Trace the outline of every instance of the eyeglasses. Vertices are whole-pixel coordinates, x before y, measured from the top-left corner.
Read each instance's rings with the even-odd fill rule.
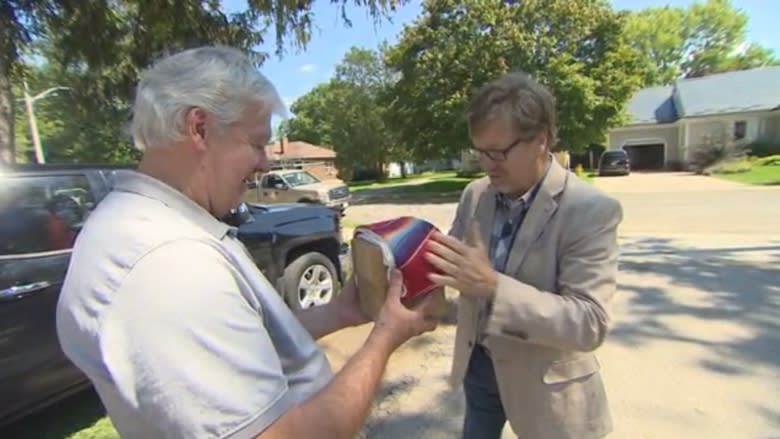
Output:
[[[514,148],[525,142],[528,142],[534,139],[534,137],[521,137],[512,142],[509,146],[499,150],[485,150],[474,147],[471,148],[474,152],[479,154],[482,157],[486,157],[493,161],[502,161],[506,160],[508,153]]]

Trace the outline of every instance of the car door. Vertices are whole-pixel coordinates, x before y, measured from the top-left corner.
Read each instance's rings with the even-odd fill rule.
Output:
[[[85,385],[86,379],[65,356],[60,347],[56,332],[55,313],[56,305],[69,262],[72,245],[89,213],[94,209],[96,202],[89,179],[83,173],[56,175],[5,175],[0,181],[0,420],[21,413]]]
[[[278,203],[280,200],[280,191],[277,187],[277,184],[283,183],[282,179],[278,175],[274,174],[267,174],[263,176],[261,186],[263,197],[266,203],[272,204],[273,203]]]

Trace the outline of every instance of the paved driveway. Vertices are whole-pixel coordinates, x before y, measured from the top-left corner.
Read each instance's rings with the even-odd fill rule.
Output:
[[[599,355],[608,389],[615,425],[614,438],[780,438],[780,306],[780,187],[758,188],[720,180],[682,174],[634,174],[628,177],[598,178],[595,184],[620,199],[626,215],[621,230],[622,257],[619,293],[614,304],[615,328]],[[448,390],[445,380],[449,367],[454,329],[452,317],[435,332],[407,343],[391,360],[384,385],[364,435],[368,437],[457,437],[463,410],[462,394]],[[348,214],[353,222],[372,221],[398,215],[420,215],[447,229],[456,204],[441,201],[418,204],[369,204],[354,207]],[[367,327],[336,334],[322,341],[335,366],[339,367],[365,338]]]
[[[625,217],[620,229],[622,233],[634,233],[655,235],[682,234],[738,234],[765,235],[780,234],[780,186],[752,186],[711,177],[700,176],[683,173],[634,173],[624,177],[604,177],[595,179],[595,185],[619,199],[624,209]]]

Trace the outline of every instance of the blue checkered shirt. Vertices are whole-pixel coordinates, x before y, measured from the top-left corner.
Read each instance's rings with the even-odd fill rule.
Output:
[[[494,220],[489,249],[489,254],[494,270],[502,274],[505,270],[509,253],[515,238],[546,175],[550,165],[548,160],[547,166],[542,176],[532,188],[519,198],[513,199],[503,193],[496,193],[496,206]],[[479,341],[483,339],[485,326],[493,304],[485,300],[480,308],[478,329]]]

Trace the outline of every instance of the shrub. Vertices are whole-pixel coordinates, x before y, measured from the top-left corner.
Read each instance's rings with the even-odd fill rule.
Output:
[[[750,155],[758,157],[764,157],[776,155],[780,155],[780,143],[775,142],[763,141],[757,141],[747,145],[746,148]]]
[[[744,157],[726,159],[716,163],[706,168],[702,173],[706,175],[715,174],[733,174],[747,172],[751,170],[753,166],[753,162],[750,158],[742,156]]]
[[[732,161],[732,160],[745,157],[745,152],[744,145],[740,143],[735,142],[731,143],[717,143],[702,145],[694,149],[691,158],[691,167],[697,173],[705,173],[712,172],[712,168],[716,167],[723,163]]]

